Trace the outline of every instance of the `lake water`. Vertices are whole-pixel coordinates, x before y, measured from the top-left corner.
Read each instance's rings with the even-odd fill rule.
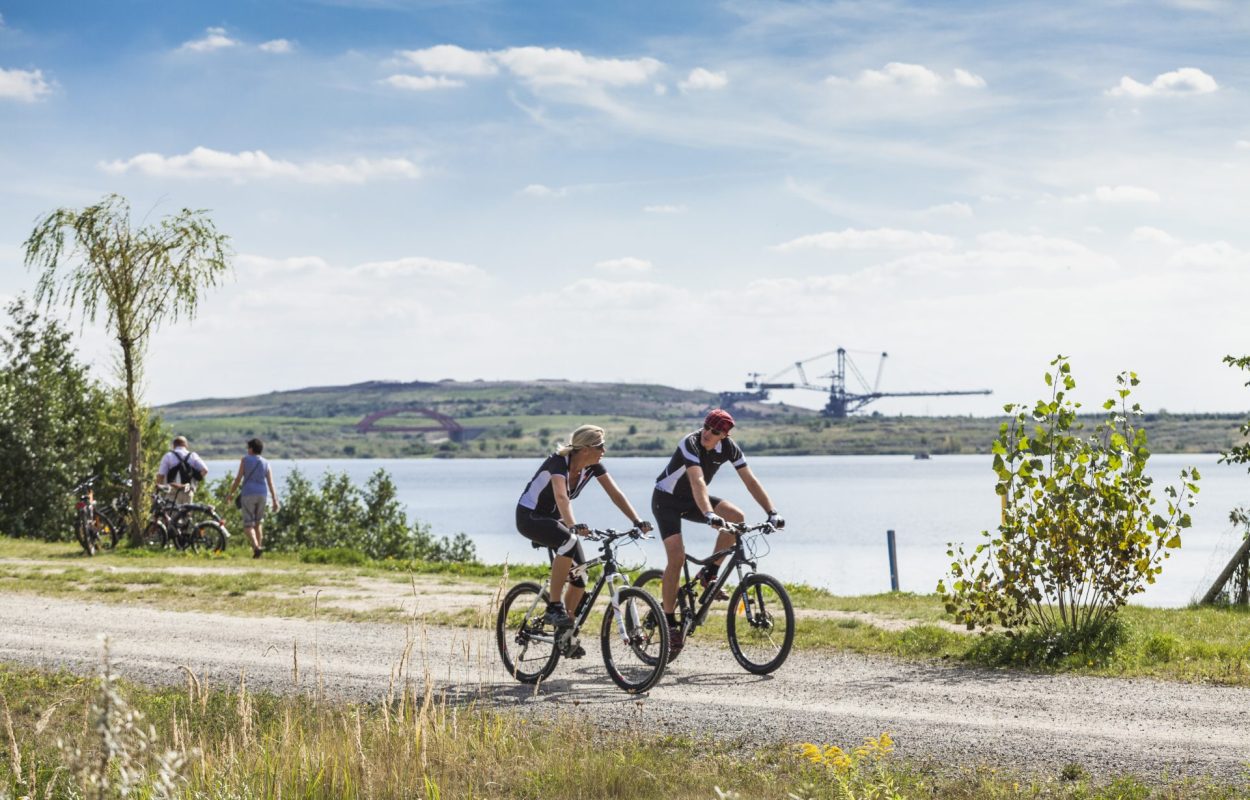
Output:
[[[811,583],[839,594],[864,594],[889,590],[886,529],[896,530],[901,589],[929,593],[948,569],[947,541],[962,542],[970,548],[980,541],[979,532],[997,526],[1000,508],[987,456],[936,456],[927,461],[904,456],[751,457],[751,467],[787,520],[787,529],[771,538],[772,549],[759,568],[786,581]],[[483,562],[540,563],[546,559],[514,530],[515,501],[539,464],[539,459],[336,460],[272,461],[279,491],[286,474],[296,467],[315,481],[328,470],[344,472],[361,485],[374,470],[384,468],[392,475],[409,515],[429,523],[438,536],[464,532],[472,538]],[[1230,508],[1250,502],[1250,478],[1244,468],[1218,464],[1215,454],[1155,456],[1150,461],[1158,498],[1186,464],[1201,470],[1199,503],[1193,510],[1194,527],[1183,535],[1183,549],[1167,561],[1162,577],[1135,601],[1156,606],[1185,605],[1206,590],[1239,544],[1240,535],[1227,520]],[[610,458],[604,462],[637,510],[648,519],[652,485],[666,458]],[[623,528],[628,523],[597,486],[589,486],[574,504],[578,519],[593,526]],[[719,472],[712,491],[746,509],[749,522],[763,518],[739,479],[727,468]],[[709,552],[715,537],[707,527],[690,523],[685,534],[688,552],[701,556]],[[649,565],[663,566],[663,548],[658,540],[645,544]],[[237,461],[209,461],[212,478],[237,469]]]

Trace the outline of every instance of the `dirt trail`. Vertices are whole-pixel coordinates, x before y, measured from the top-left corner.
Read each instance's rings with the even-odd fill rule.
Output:
[[[482,696],[526,714],[583,713],[607,725],[687,732],[751,744],[780,740],[857,744],[863,737],[890,731],[902,757],[930,759],[952,766],[982,762],[1049,771],[1076,762],[1098,776],[1130,771],[1148,777],[1163,774],[1239,779],[1250,756],[1250,689],[981,670],[843,654],[797,653],[774,676],[754,677],[739,669],[722,641],[692,643],[648,697],[636,698],[619,692],[605,675],[596,642],[588,642],[586,659],[561,663],[551,680],[536,693],[503,673],[490,636],[479,630],[224,616],[19,595],[0,595],[0,660],[87,672],[97,664],[100,634],[109,635],[117,671],[131,679],[152,684],[180,684],[184,665],[215,685],[235,683],[244,670],[251,690],[296,691],[318,685],[335,697],[376,700],[384,695],[410,635],[417,641],[408,679],[420,682],[427,677],[461,696]]]

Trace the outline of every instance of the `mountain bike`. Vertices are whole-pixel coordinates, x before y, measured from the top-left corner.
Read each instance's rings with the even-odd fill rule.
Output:
[[[792,603],[782,583],[771,576],[757,572],[757,562],[770,551],[766,537],[776,529],[768,523],[749,526],[743,523],[727,523],[722,529],[735,534],[733,546],[714,553],[706,559],[698,559],[687,554],[683,566],[684,581],[679,585],[675,610],[682,633],[687,638],[706,621],[716,597],[732,575],[737,574],[738,584],[730,597],[726,625],[726,632],[731,651],[740,665],[753,674],[768,674],[779,668],[787,658],[793,645],[795,619]],[[715,581],[703,588],[697,576],[691,578],[690,563],[705,566],[724,556],[729,556],[722,565]],[[659,592],[664,570],[654,569],[639,574],[634,586]],[[645,621],[646,626],[666,632],[666,623],[662,615]]]
[[[504,597],[497,616],[496,637],[500,654],[506,670],[522,683],[538,683],[552,674],[562,654],[566,656],[580,648],[579,633],[588,620],[597,598],[605,585],[609,587],[609,599],[600,630],[601,648],[607,672],[617,686],[629,693],[646,692],[658,682],[668,661],[668,638],[666,629],[644,626],[644,620],[658,615],[663,620],[660,604],[644,590],[630,586],[618,563],[614,543],[623,538],[634,540],[653,538],[636,528],[627,531],[591,530],[584,538],[600,543],[601,555],[570,569],[570,577],[586,577],[591,568],[602,565],[602,570],[593,587],[587,591],[572,616],[573,626],[558,628],[543,621],[548,599],[549,580],[541,586],[531,580],[512,586]],[[550,560],[554,561],[554,554],[548,550]]]
[[[212,505],[199,503],[177,504],[170,496],[174,489],[167,484],[159,485],[153,496],[152,518],[144,532],[143,545],[156,549],[162,549],[172,544],[176,550],[220,552],[225,551],[229,535],[221,517]]]
[[[75,537],[88,556],[92,556],[101,550],[110,550],[115,548],[122,535],[116,525],[107,514],[98,508],[94,495],[94,486],[98,478],[90,475],[73,489],[78,496],[76,504]]]

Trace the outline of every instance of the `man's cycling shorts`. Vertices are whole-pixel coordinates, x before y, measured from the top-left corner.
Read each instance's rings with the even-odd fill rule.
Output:
[[[652,498],[652,512],[663,540],[681,533],[681,524],[682,520],[706,524],[705,515],[698,508],[693,499],[683,500],[675,498],[672,494],[655,489]],[[709,495],[709,500],[713,509],[723,502],[722,498]]]

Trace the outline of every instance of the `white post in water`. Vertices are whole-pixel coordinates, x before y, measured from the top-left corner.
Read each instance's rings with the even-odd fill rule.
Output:
[[[887,540],[889,564],[891,591],[895,592],[899,591],[895,530],[891,529],[887,531]]]

